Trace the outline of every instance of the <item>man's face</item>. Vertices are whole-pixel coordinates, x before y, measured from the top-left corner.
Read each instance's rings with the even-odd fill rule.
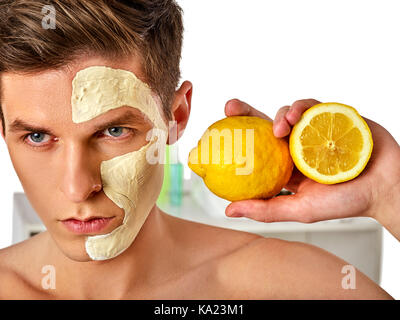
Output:
[[[89,58],[77,62],[62,71],[48,71],[31,75],[3,74],[2,79],[3,94],[2,102],[6,131],[5,139],[13,165],[29,200],[60,249],[73,260],[82,261],[89,261],[84,244],[87,235],[107,234],[122,224],[124,216],[124,210],[116,205],[101,189],[100,162],[140,149],[148,143],[145,136],[152,127],[151,122],[138,109],[127,106],[121,106],[82,123],[73,123],[71,105],[72,81],[77,71],[88,67],[101,65],[131,71],[141,79],[140,66],[135,59],[116,63],[97,58]],[[102,230],[85,234],[72,232],[60,221],[71,218],[84,219],[88,217],[103,217],[112,218]]]

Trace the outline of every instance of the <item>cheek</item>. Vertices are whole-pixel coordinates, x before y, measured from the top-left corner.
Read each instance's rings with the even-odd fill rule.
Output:
[[[40,157],[40,155],[27,152],[21,148],[15,147],[17,148],[9,148],[10,157],[14,168],[17,175],[25,191],[27,192],[45,188],[47,182],[49,178],[53,176],[49,169],[48,161],[44,161],[43,157]]]
[[[17,147],[15,148],[9,148],[10,157],[15,171],[19,179],[27,198],[34,209],[44,223],[54,214],[54,201],[58,201],[54,196],[56,172],[57,169],[50,165],[48,159],[46,160],[38,154],[28,152]]]

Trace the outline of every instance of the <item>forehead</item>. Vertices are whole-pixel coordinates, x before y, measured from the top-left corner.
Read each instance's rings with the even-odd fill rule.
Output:
[[[133,56],[125,59],[110,60],[100,57],[93,57],[83,56],[62,68],[55,70],[48,70],[31,74],[15,73],[4,73],[1,77],[1,86],[2,92],[1,101],[4,115],[6,119],[10,117],[18,117],[29,114],[31,115],[35,114],[35,120],[44,120],[50,116],[67,117],[71,118],[71,105],[72,81],[78,71],[91,66],[105,66],[117,69],[122,69],[133,72],[140,80],[145,81],[139,59]]]

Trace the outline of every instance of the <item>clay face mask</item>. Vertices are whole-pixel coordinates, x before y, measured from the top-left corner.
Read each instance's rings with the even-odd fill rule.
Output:
[[[120,254],[131,245],[144,223],[149,213],[156,201],[163,182],[163,165],[149,163],[146,156],[154,148],[154,144],[165,147],[164,141],[160,141],[160,135],[147,135],[149,142],[138,150],[102,162],[100,170],[104,193],[117,205],[123,209],[125,213],[122,225],[107,234],[87,237],[85,244],[86,252],[92,260],[101,260],[110,259]],[[167,128],[162,118],[150,88],[130,71],[110,68],[103,66],[92,66],[77,72],[72,82],[72,92],[71,101],[73,122],[78,123],[90,120],[112,109],[124,106],[134,107],[142,112],[153,123],[153,130],[161,130],[166,133]]]

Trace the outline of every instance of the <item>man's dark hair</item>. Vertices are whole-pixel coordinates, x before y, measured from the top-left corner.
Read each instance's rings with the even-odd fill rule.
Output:
[[[182,10],[174,0],[127,0],[123,1],[109,0],[56,0],[52,1],[38,0],[1,0],[0,5],[0,75],[5,72],[31,73],[64,67],[83,54],[93,54],[112,59],[121,59],[133,56],[139,56],[146,83],[159,95],[167,119],[171,119],[171,103],[180,78],[180,64],[183,36]],[[55,29],[41,27],[45,14],[41,10],[47,5],[52,5],[55,10]],[[5,133],[4,117],[0,106],[0,115]],[[1,81],[0,83],[0,100],[1,98]]]

